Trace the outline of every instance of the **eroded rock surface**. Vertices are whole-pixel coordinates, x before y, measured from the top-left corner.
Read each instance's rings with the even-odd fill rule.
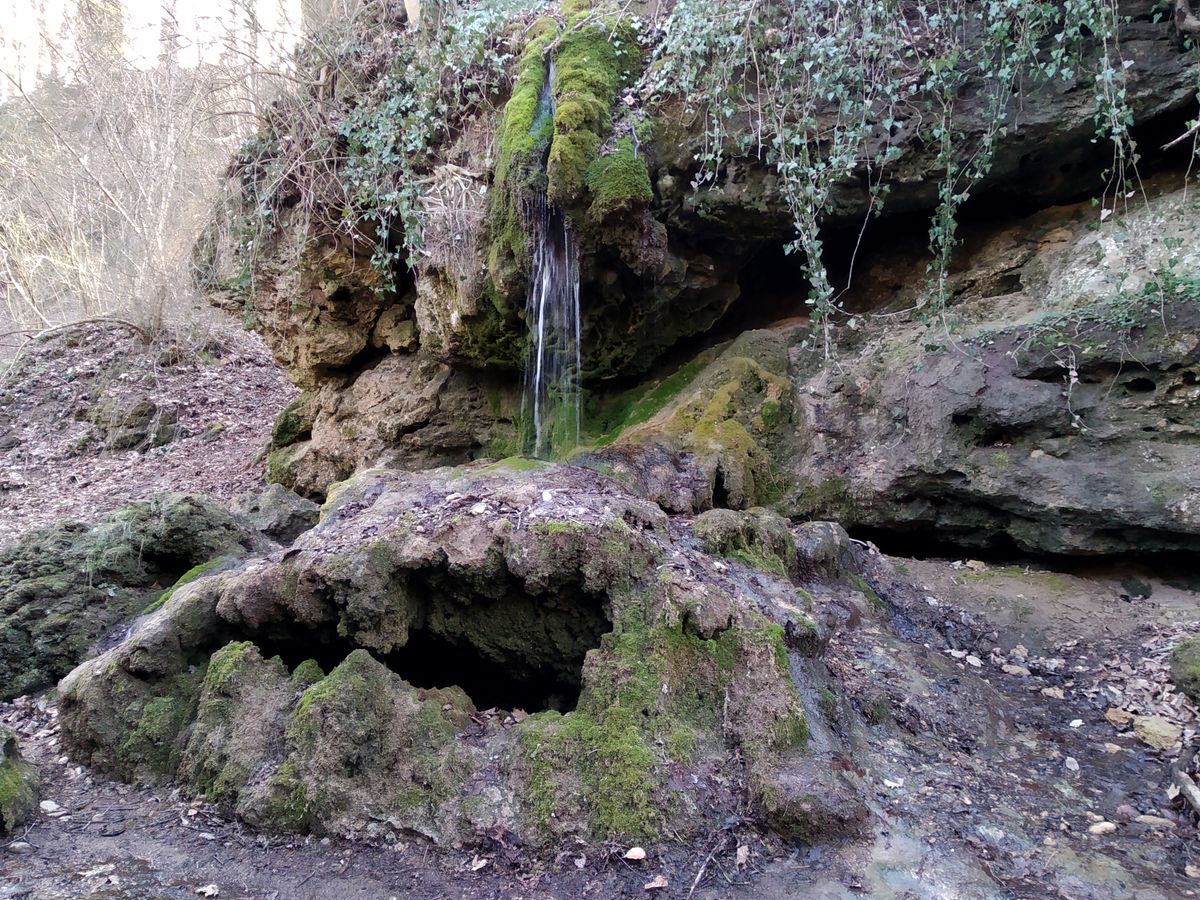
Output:
[[[707,556],[672,535],[664,513],[594,471],[515,461],[414,474],[372,469],[337,487],[317,525],[290,547],[182,587],[120,646],[76,669],[60,686],[65,743],[80,761],[127,778],[178,780],[262,827],[345,833],[371,820],[443,842],[474,841],[498,829],[533,844],[580,836],[687,836],[750,804],[768,825],[804,837],[855,829],[867,813],[845,772],[805,777],[828,766],[807,750],[813,710],[801,703],[793,660],[813,651],[817,625],[790,581]]]
[[[5,699],[52,684],[87,656],[98,640],[140,612],[194,567],[211,565],[223,558],[241,557],[274,546],[246,523],[204,498],[183,494],[167,494],[148,501],[127,504],[94,526],[70,522],[31,532],[15,544],[0,551],[0,696]]]

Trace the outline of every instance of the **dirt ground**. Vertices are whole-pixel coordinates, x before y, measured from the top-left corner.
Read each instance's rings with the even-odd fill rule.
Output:
[[[262,455],[275,415],[295,393],[258,336],[225,323],[167,332],[149,344],[126,327],[92,324],[60,332],[0,363],[0,546],[12,542],[25,531],[65,519],[93,521],[125,502],[168,491],[191,491],[222,499],[263,487]],[[117,400],[130,403],[145,399],[177,415],[179,435],[164,446],[109,451],[97,437],[88,417],[103,403]]]
[[[849,603],[862,614],[832,636],[823,658],[798,679],[844,742],[814,727],[810,751],[858,779],[874,815],[866,834],[839,842],[789,846],[737,819],[692,845],[648,843],[644,861],[626,861],[626,846],[579,843],[534,853],[498,834],[481,850],[436,850],[419,837],[391,844],[367,832],[351,840],[257,834],[223,812],[164,789],[121,785],[79,768],[61,753],[53,695],[0,704],[0,721],[18,729],[24,754],[40,769],[44,808],[28,828],[0,842],[0,898],[477,898],[669,897],[674,898],[1180,898],[1200,895],[1200,850],[1193,811],[1170,791],[1170,764],[1190,756],[1197,711],[1170,683],[1167,656],[1179,637],[1200,631],[1200,602],[1195,575],[1163,564],[1121,561],[1055,570],[1020,560],[1004,564],[964,559],[899,559],[880,556],[866,581],[833,583],[815,591],[814,604]],[[293,392],[255,338],[234,331],[219,335],[191,356],[168,353],[101,330],[82,342],[57,344],[15,384],[8,383],[7,428],[17,436],[0,456],[0,543],[28,528],[67,516],[91,519],[127,499],[164,490],[195,490],[223,497],[258,486],[271,418]],[[107,391],[138,390],[177,407],[186,435],[155,451],[76,451],[79,405],[94,402],[96,381]],[[1157,750],[1139,736],[1135,727],[1141,716],[1155,716],[1179,737]],[[849,759],[829,749],[836,742],[856,748]]]

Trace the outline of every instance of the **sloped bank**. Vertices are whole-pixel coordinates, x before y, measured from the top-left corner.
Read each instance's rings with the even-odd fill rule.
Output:
[[[184,586],[122,645],[77,668],[60,686],[64,742],[76,759],[128,779],[177,780],[261,827],[348,833],[372,821],[444,843],[477,841],[490,830],[539,845],[571,835],[687,838],[751,805],[760,821],[791,835],[812,836],[856,828],[866,811],[847,779],[805,752],[811,721],[796,688],[817,631],[791,581],[745,571],[690,548],[687,535],[671,534],[664,514],[593,471],[515,461],[409,475],[374,469],[336,487],[319,526],[282,551]]]

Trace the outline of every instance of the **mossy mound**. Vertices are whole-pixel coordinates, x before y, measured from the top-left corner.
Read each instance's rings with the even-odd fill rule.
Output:
[[[779,496],[777,455],[787,439],[792,407],[792,385],[788,378],[787,338],[772,331],[750,331],[742,334],[696,374],[694,366],[681,369],[688,377],[663,381],[679,394],[671,399],[653,390],[646,396],[662,407],[644,423],[630,425],[609,448],[582,458],[583,463],[611,473],[641,495],[650,497],[672,512],[689,512],[717,507],[742,509],[769,504]]]
[[[786,520],[777,514],[763,508],[753,508],[745,511],[722,509],[710,510],[698,516],[693,524],[693,532],[707,553],[734,558],[746,565],[784,577],[796,570],[796,545]]]
[[[323,510],[321,527],[300,537],[290,550],[186,584],[120,646],[75,670],[60,685],[64,743],[79,760],[128,778],[174,779],[263,827],[349,834],[371,821],[447,843],[479,841],[499,827],[536,846],[569,837],[638,839],[690,836],[766,799],[791,809],[772,772],[803,759],[811,715],[801,701],[784,635],[809,626],[788,581],[765,575],[753,589],[730,579],[729,567],[669,539],[664,514],[592,471],[561,466],[496,464],[409,474],[373,469],[336,488]]]
[[[241,556],[273,546],[244,522],[202,497],[169,493],[150,500],[125,505],[93,526],[67,522],[29,533],[18,544],[0,550],[0,698],[8,698],[51,684],[87,656],[98,640],[117,625],[135,616],[192,568],[224,556]]]
[[[38,781],[35,769],[21,759],[16,733],[9,728],[0,726],[0,835],[12,831],[29,821],[38,806]]]

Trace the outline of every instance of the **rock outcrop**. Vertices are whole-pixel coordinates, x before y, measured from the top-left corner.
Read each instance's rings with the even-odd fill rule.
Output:
[[[0,700],[53,684],[92,651],[98,641],[142,611],[174,584],[196,574],[198,570],[274,546],[247,524],[211,502],[192,495],[167,494],[148,501],[129,503],[93,526],[69,522],[29,533],[18,544],[0,550]]]
[[[527,328],[522,318],[532,242],[526,210],[546,198],[562,207],[580,244],[583,305],[583,370],[589,385],[602,395],[611,382],[642,376],[682,341],[709,333],[728,313],[745,314],[765,304],[762,286],[800,278],[794,265],[764,279],[756,271],[794,239],[794,220],[777,173],[764,154],[729,145],[719,177],[696,184],[698,168],[710,152],[707,111],[650,90],[639,79],[656,36],[633,28],[626,13],[575,1],[553,16],[506,23],[495,36],[510,63],[494,113],[470,104],[455,109],[443,140],[402,174],[420,186],[424,225],[421,252],[411,258],[400,246],[398,227],[344,226],[348,188],[323,194],[345,172],[319,170],[307,184],[304,162],[289,168],[290,153],[312,141],[280,110],[231,167],[229,217],[199,248],[200,280],[260,329],[295,382],[310,392],[307,428],[275,446],[270,478],[313,497],[360,468],[380,462],[415,469],[519,452],[520,382]],[[1078,74],[1053,81],[1031,77],[998,133],[991,171],[972,191],[976,202],[1054,203],[1097,189],[1111,153],[1094,139],[1099,100],[1093,79]],[[923,123],[926,98],[913,97],[895,107],[861,153],[862,165],[837,184],[820,217],[831,234],[859,230],[882,196],[869,188],[885,172],[888,191],[883,217],[933,210],[946,163]],[[1151,0],[1128,0],[1119,5],[1122,89],[1135,128],[1180,130],[1194,95],[1194,63],[1165,24],[1154,22]],[[347,111],[381,102],[378,61],[425,37],[383,10],[363,46],[387,49],[348,58],[336,91],[304,96],[295,121],[328,123],[331,142],[341,142]],[[675,439],[672,452],[711,454],[717,446],[740,458],[729,476],[750,503],[762,502],[764,473],[743,437],[680,427],[696,440]],[[984,83],[971,75],[955,93],[954,144],[970,155],[995,128]],[[255,236],[249,256],[228,237],[222,251],[217,234],[242,235],[248,221]],[[539,105],[543,93],[557,104],[551,114]],[[414,183],[396,185],[396,194],[418,193]],[[757,374],[729,371],[726,382]],[[805,285],[795,285],[799,310]]]
[[[345,833],[373,827],[425,834],[437,842],[475,842],[499,832],[536,845],[574,836],[687,836],[751,805],[765,824],[807,839],[857,828],[867,813],[851,782],[806,751],[811,718],[822,714],[802,704],[797,685],[819,628],[790,581],[707,556],[674,536],[662,511],[589,470],[516,461],[412,474],[372,469],[337,487],[318,525],[290,547],[181,587],[121,645],[76,669],[60,686],[64,742],[78,760],[129,779],[174,779],[261,827]]]
[[[0,834],[11,832],[30,820],[37,808],[39,788],[37,774],[33,767],[23,761],[15,732],[8,727],[0,726]]]

